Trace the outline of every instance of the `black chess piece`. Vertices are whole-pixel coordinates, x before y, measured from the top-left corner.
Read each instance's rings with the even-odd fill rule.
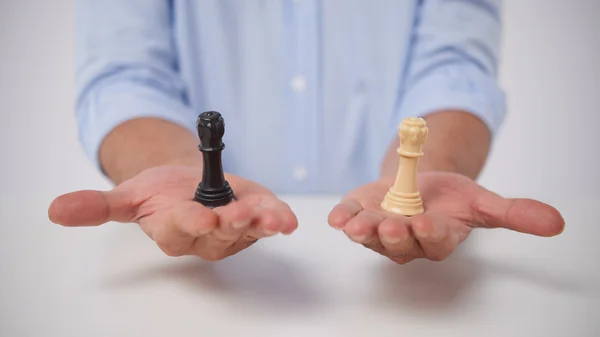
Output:
[[[223,206],[236,199],[231,187],[225,179],[223,169],[221,155],[225,145],[222,141],[224,133],[225,125],[224,120],[220,113],[215,111],[207,111],[199,115],[196,123],[200,144],[197,148],[203,153],[203,173],[202,180],[199,184],[195,193],[194,200],[210,208]]]

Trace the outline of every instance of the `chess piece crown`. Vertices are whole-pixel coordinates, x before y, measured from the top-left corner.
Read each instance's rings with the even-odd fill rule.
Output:
[[[423,156],[422,147],[426,140],[428,135],[428,129],[425,122],[422,118],[412,117],[404,120],[399,127],[399,131],[400,145],[397,151],[399,155],[406,157],[419,157]]]
[[[225,125],[223,117],[219,112],[213,111],[208,111],[199,115],[196,124],[198,135],[201,142],[198,148],[202,151],[224,150],[224,146],[222,139],[224,135]]]

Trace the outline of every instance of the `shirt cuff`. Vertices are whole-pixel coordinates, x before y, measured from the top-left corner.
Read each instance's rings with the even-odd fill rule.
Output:
[[[188,129],[191,133],[196,133],[195,122],[197,117],[190,108],[186,106],[179,100],[154,88],[127,82],[129,83],[115,83],[90,93],[84,102],[80,106],[78,110],[79,138],[86,154],[97,168],[102,169],[99,156],[99,150],[104,139],[113,129],[122,123],[137,118],[159,118],[173,123]]]
[[[506,112],[506,103],[505,94],[494,78],[489,76],[472,66],[447,66],[436,69],[420,78],[406,91],[402,100],[397,118],[394,122],[394,132],[403,119],[409,117],[421,117],[442,110],[459,110],[468,112],[481,119],[484,124],[488,127],[493,137],[497,134],[505,118]]]

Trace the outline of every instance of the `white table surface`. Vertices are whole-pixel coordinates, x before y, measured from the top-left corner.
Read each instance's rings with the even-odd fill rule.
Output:
[[[298,214],[300,226],[296,234],[263,240],[244,252],[218,263],[206,263],[194,258],[171,258],[166,256],[134,225],[112,224],[99,228],[68,229],[51,224],[46,217],[47,200],[40,200],[24,195],[2,198],[2,223],[0,230],[0,337],[36,336],[86,337],[107,336],[278,336],[491,336],[600,336],[600,247],[600,224],[597,213],[600,200],[569,199],[555,205],[562,211],[568,223],[566,231],[559,237],[545,239],[499,230],[480,230],[475,232],[450,259],[443,262],[417,261],[401,267],[356,244],[326,224],[326,217],[337,198],[285,198]]]

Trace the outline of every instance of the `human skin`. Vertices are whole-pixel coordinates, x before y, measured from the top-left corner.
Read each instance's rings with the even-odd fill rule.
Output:
[[[115,187],[108,191],[88,190],[71,192],[56,198],[49,207],[49,217],[53,222],[66,226],[99,226],[110,222],[137,223],[165,254],[171,256],[194,255],[210,261],[220,260],[247,248],[259,239],[280,233],[289,235],[298,227],[298,221],[289,206],[268,189],[252,181],[230,174],[224,176],[235,192],[237,200],[225,206],[210,209],[192,200],[196,188],[202,177],[202,155],[197,149],[198,141],[196,136],[181,126],[159,119],[144,118],[128,121],[118,126],[107,136],[100,149],[100,162],[105,173],[114,182]]]
[[[197,149],[198,138],[184,128],[160,119],[143,118],[126,122],[114,129],[101,145],[100,158],[103,170],[116,186],[108,191],[89,190],[77,191],[57,197],[49,207],[49,217],[53,222],[66,226],[97,226],[110,222],[136,222],[166,255],[173,256],[194,255],[210,261],[220,260],[241,251],[260,239],[280,233],[289,235],[298,227],[298,221],[291,208],[268,189],[242,177],[226,174],[226,178],[236,193],[237,201],[215,209],[209,209],[190,199],[202,175],[202,158]],[[478,185],[475,181],[486,161],[490,146],[490,133],[483,123],[471,114],[459,111],[442,111],[425,117],[430,132],[423,150],[426,154],[419,163],[419,187],[427,212],[416,217],[404,217],[381,210],[379,204],[395,177],[398,163],[397,138],[392,141],[381,167],[381,179],[352,190],[332,210],[328,218],[329,225],[341,230],[353,240],[401,264],[420,258],[438,261],[446,258],[466,239],[473,228],[503,228],[540,236],[558,235],[564,228],[564,220],[556,209],[541,202],[529,199],[506,199]]]
[[[437,261],[445,260],[469,235],[474,228],[503,228],[528,234],[546,237],[557,235],[564,230],[565,222],[558,210],[551,206],[536,200],[520,198],[505,198],[477,184],[476,180],[485,165],[490,148],[491,134],[485,124],[472,114],[462,111],[440,111],[424,117],[429,129],[428,137],[423,147],[424,155],[419,162],[417,180],[425,212],[411,217],[395,214],[382,209],[380,204],[388,190],[393,185],[398,166],[399,157],[396,151],[399,144],[397,137],[392,141],[382,163],[380,179],[352,190],[331,211],[328,221],[331,226],[342,231],[352,240],[401,264],[422,258]]]

